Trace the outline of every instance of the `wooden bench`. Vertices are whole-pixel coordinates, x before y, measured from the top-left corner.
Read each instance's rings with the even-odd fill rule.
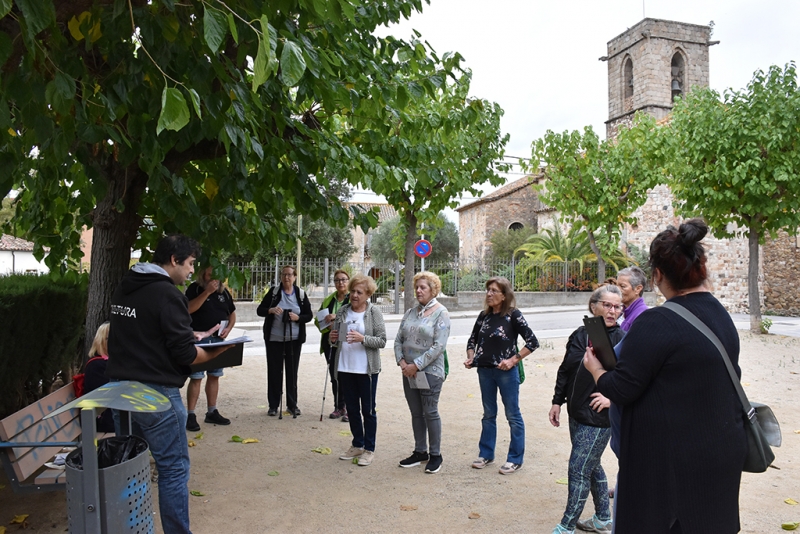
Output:
[[[50,469],[43,466],[66,446],[78,446],[81,435],[81,421],[79,409],[70,410],[47,419],[42,419],[55,410],[75,399],[73,385],[70,383],[51,394],[0,421],[0,459],[15,492],[36,491],[53,491],[65,488],[65,471],[61,469]]]

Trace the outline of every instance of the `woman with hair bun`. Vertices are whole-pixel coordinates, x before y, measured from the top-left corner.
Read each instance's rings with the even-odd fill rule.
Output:
[[[636,320],[619,347],[619,358],[614,370],[606,372],[589,348],[583,362],[593,376],[601,393],[622,408],[619,442],[619,468],[615,528],[617,534],[635,533],[662,534],[703,532],[734,533],[740,530],[738,505],[741,474],[747,449],[742,408],[719,351],[707,337],[671,310],[659,306],[643,312]],[[700,242],[708,232],[705,222],[699,219],[685,221],[678,229],[671,226],[659,233],[650,246],[649,262],[654,283],[668,300],[684,307],[696,316],[721,340],[738,375],[739,337],[729,314],[707,289],[706,253]]]

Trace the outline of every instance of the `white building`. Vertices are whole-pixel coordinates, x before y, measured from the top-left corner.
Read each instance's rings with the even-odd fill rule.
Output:
[[[33,254],[34,243],[8,235],[4,234],[0,236],[0,275],[5,275],[14,273],[27,274],[45,274],[49,272],[49,268],[42,262],[36,260]]]

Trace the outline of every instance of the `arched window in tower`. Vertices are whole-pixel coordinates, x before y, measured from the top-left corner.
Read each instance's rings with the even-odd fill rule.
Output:
[[[509,226],[508,230],[513,231],[520,230],[524,228],[523,224],[519,222],[514,222]]]
[[[623,99],[623,111],[628,112],[633,110],[633,97],[634,91],[633,68],[632,60],[629,56],[625,61],[623,71],[623,85],[622,89]]]
[[[685,89],[685,63],[682,55],[680,52],[676,52],[672,57],[671,66],[671,96],[673,101],[677,97],[682,97]]]

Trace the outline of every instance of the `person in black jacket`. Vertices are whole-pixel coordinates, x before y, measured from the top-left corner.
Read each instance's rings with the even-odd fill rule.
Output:
[[[566,401],[569,417],[569,428],[572,447],[569,460],[568,479],[568,503],[560,524],[553,530],[553,534],[574,533],[576,526],[581,530],[611,533],[611,519],[607,478],[600,461],[611,435],[608,411],[611,402],[598,392],[593,377],[582,364],[583,359],[588,343],[588,335],[583,325],[571,334],[567,344],[566,353],[558,371],[549,419],[554,428],[560,426],[561,407]],[[594,316],[603,317],[612,345],[616,345],[624,335],[617,322],[622,310],[622,293],[616,285],[604,285],[594,290],[589,301],[589,310]],[[583,521],[578,521],[590,491],[594,499],[595,515]]]
[[[190,534],[188,502],[190,466],[187,437],[184,430],[187,420],[187,414],[180,391],[190,373],[190,365],[208,361],[228,348],[204,349],[196,346],[186,296],[175,286],[184,284],[194,271],[194,262],[200,251],[199,244],[183,235],[172,235],[160,240],[153,255],[153,263],[138,262],[128,271],[112,297],[108,346],[109,356],[106,373],[111,380],[132,380],[139,381],[165,395],[170,401],[170,408],[162,412],[130,412],[133,433],[147,441],[158,470],[159,507],[163,531],[172,534]]]
[[[295,285],[297,273],[293,266],[283,266],[281,270],[281,284],[270,289],[257,309],[258,316],[265,317],[263,329],[267,356],[267,379],[268,415],[273,416],[277,415],[281,399],[281,385],[283,381],[283,367],[286,372],[286,401],[289,412],[296,418],[301,412],[297,405],[297,382],[301,347],[306,339],[306,325],[313,317],[308,296]]]

